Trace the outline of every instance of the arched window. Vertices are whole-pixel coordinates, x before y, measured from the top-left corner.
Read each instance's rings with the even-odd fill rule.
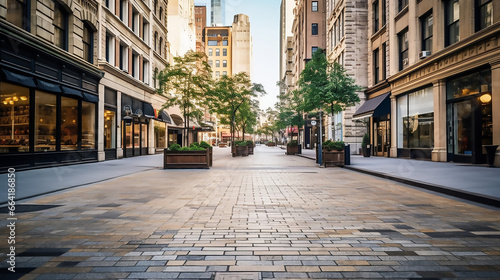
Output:
[[[157,82],[158,68],[155,68],[153,76],[153,86],[156,90],[157,88]]]
[[[7,5],[6,20],[12,23],[18,27],[23,29],[29,31],[29,7],[28,9],[29,0],[7,0]]]
[[[162,20],[163,10],[162,6],[161,8],[160,6],[159,12],[159,16],[160,22]]]
[[[158,4],[158,0],[154,0],[153,3],[154,10],[153,11],[155,15],[156,15]]]
[[[163,52],[162,53],[163,45],[163,39],[161,36],[159,43],[159,55],[161,56]]]
[[[66,12],[63,8],[59,3],[54,1],[54,16],[53,20],[54,34],[54,44],[62,49],[67,50],[67,43],[68,21],[68,16]]]
[[[155,32],[154,35],[153,39],[154,51],[157,51],[158,33],[159,32]]]
[[[88,62],[93,63],[93,50],[94,32],[92,28],[87,24],[89,23],[84,23],[83,32],[83,58],[88,61]]]

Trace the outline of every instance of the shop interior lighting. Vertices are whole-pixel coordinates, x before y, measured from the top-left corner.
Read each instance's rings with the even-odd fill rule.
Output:
[[[491,94],[488,93],[486,94],[481,95],[479,99],[480,99],[480,101],[484,104],[489,103],[492,99],[492,98]]]

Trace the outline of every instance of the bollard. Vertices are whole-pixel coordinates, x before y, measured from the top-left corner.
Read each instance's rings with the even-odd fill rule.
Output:
[[[346,165],[350,165],[350,146],[349,144],[345,144],[344,153],[344,164]]]

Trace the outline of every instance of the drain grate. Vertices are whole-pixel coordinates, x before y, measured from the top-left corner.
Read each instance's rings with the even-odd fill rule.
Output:
[[[63,205],[47,205],[29,204],[19,204],[15,206],[15,212],[18,213],[34,212],[39,211],[45,210],[62,206]],[[0,213],[9,213],[9,210],[7,206],[3,207],[0,207]]]

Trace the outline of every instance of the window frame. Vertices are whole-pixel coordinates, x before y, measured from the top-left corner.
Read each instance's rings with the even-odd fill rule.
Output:
[[[58,47],[62,49],[67,51],[68,49],[68,25],[69,27],[68,21],[69,15],[68,17],[68,12],[64,9],[63,5],[58,2],[54,0],[53,0],[54,6],[54,15],[52,23],[52,25],[54,28],[54,39],[53,43]],[[56,11],[60,12],[62,20],[61,25],[63,26],[58,26],[56,23]],[[59,31],[61,38],[60,37],[61,42],[56,42],[57,36],[56,37],[57,30]]]
[[[434,29],[433,20],[433,16],[432,9],[431,11],[427,13],[420,18],[421,30],[421,50],[424,51],[430,51],[432,54],[433,34],[433,27]],[[432,25],[430,31],[430,35],[426,36],[424,31],[428,30],[429,26],[427,25],[429,17],[430,18],[432,18]],[[429,47],[427,50],[427,44],[430,40]]]
[[[318,12],[319,8],[318,3],[318,1],[312,1],[311,6],[311,11],[314,12]]]
[[[7,9],[7,14],[6,19],[7,21],[24,30],[30,32],[30,19],[31,19],[30,15],[31,1],[29,0],[10,0],[17,3],[21,6],[21,13],[13,14],[11,14],[15,12],[7,8],[11,5],[9,5],[9,0],[6,1]],[[7,16],[12,15],[14,19],[16,19],[20,18],[21,20],[21,26],[9,20]]]
[[[404,30],[399,33],[398,34],[398,48],[399,68],[399,72],[407,67],[408,67],[409,63],[408,62],[405,66],[404,61],[405,59],[409,59],[408,53],[409,49],[408,36],[408,28],[405,28]],[[405,41],[406,43],[406,48],[403,48]]]
[[[318,23],[312,23],[311,26],[311,35],[318,35],[319,33],[319,27]]]
[[[94,44],[94,33],[95,33],[93,29],[87,22],[84,22],[83,29],[82,43],[83,45],[83,58],[88,62],[93,64],[94,60],[93,54]],[[88,33],[87,33],[90,38],[89,39],[89,43],[85,42],[86,29]],[[87,46],[88,50],[87,57],[85,57],[85,49]]]
[[[379,13],[379,1],[377,0],[372,4],[373,16],[373,34],[380,30],[379,23],[380,14]]]
[[[380,77],[379,73],[380,69],[380,53],[379,48],[375,48],[377,49],[373,50],[372,58],[373,64],[373,73],[374,85],[378,84],[380,81]]]
[[[401,12],[404,8],[408,6],[409,2],[409,0],[398,0],[398,12]]]
[[[484,26],[483,25],[483,19],[485,18],[483,14],[483,9],[481,8],[491,5],[491,9],[493,10],[493,1],[491,0],[475,0],[475,14],[474,12],[475,20],[475,30],[476,32],[481,30],[493,24],[493,13],[490,14],[490,19],[491,21]]]
[[[445,3],[445,18],[445,47],[449,46],[459,41],[460,39],[459,33],[460,31],[460,9],[459,0],[447,0]],[[454,11],[454,7],[453,7],[455,3],[458,3],[458,19],[452,22],[451,23],[450,16],[450,11]],[[458,33],[458,37],[455,42],[451,40],[451,30],[456,27],[456,32]],[[454,13],[453,16],[455,16]]]

